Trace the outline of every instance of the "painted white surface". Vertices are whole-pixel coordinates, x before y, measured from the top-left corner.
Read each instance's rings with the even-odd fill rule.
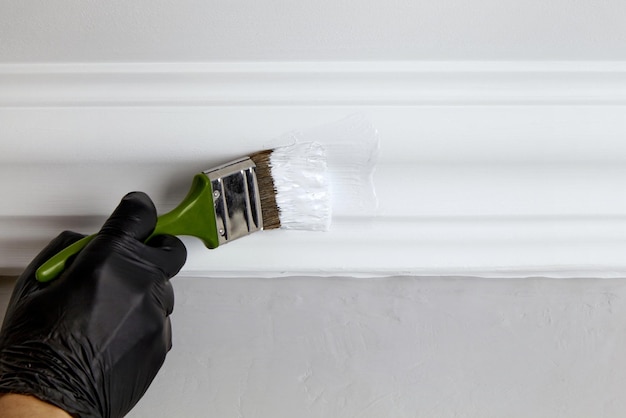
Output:
[[[175,205],[186,194],[192,174],[248,153],[290,142],[290,130],[303,130],[360,112],[368,116],[379,133],[381,144],[374,180],[379,200],[379,208],[335,206],[331,232],[320,234],[277,231],[259,233],[209,253],[197,242],[189,240],[190,257],[183,274],[191,276],[382,275],[571,276],[617,277],[626,275],[626,195],[622,192],[626,187],[626,67],[620,62],[560,63],[404,63],[283,63],[28,65],[0,65],[0,108],[0,121],[6,141],[0,142],[0,180],[11,198],[0,202],[0,266],[7,272],[17,272],[45,242],[62,229],[94,232],[127,190],[144,190],[153,197],[162,213]]]
[[[280,210],[280,227],[286,229],[293,229],[311,231],[328,231],[332,219],[330,182],[327,163],[327,155],[323,146],[318,142],[306,142],[274,148],[269,163],[274,186],[276,204]],[[264,219],[264,226],[268,222]]]
[[[626,169],[620,165],[506,166],[460,165],[386,165],[379,167],[375,177],[380,203],[378,216],[366,217],[345,213],[336,217],[329,232],[263,231],[209,252],[196,239],[188,239],[189,256],[184,273],[197,276],[278,276],[298,274],[321,275],[373,276],[405,274],[435,275],[524,276],[530,275],[619,277],[626,274],[623,255],[626,244],[626,199],[620,191],[626,188]],[[183,197],[189,185],[189,174],[178,166],[146,165],[37,165],[4,165],[0,169],[4,189],[15,198],[1,202],[4,215],[0,218],[2,267],[9,272],[19,271],[42,245],[64,228],[90,232],[96,231],[124,193],[131,189],[145,190],[154,197],[159,208],[170,209]]]
[[[287,0],[268,0],[261,2],[250,0],[215,1],[175,0],[96,1],[68,0],[53,2],[41,0],[1,1],[0,7],[0,60],[4,62],[74,62],[280,60],[470,60],[483,59],[544,60],[565,59],[588,60],[625,59],[626,30],[623,24],[626,6],[622,0],[584,1],[552,0],[477,0],[469,2],[461,0],[419,1],[401,0],[308,0],[295,2]]]

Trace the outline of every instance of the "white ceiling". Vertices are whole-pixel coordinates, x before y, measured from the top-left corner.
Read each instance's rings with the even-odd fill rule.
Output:
[[[0,1],[0,62],[77,62],[282,60],[626,60],[626,2],[621,0],[585,1],[557,0],[429,0],[304,0],[230,0],[226,1],[172,0],[101,1],[67,0],[53,2],[40,0]]]

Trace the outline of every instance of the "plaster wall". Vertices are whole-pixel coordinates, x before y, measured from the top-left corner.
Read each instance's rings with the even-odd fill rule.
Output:
[[[255,418],[399,417],[514,417],[622,417],[626,407],[623,389],[626,383],[626,337],[623,321],[626,311],[626,283],[620,279],[504,279],[395,277],[372,279],[291,277],[279,279],[245,278],[218,279],[178,277],[174,281],[177,305],[173,314],[173,348],[156,380],[129,417],[238,417]],[[0,280],[0,309],[4,310],[13,280]]]
[[[292,277],[281,279],[185,279],[176,280],[177,305],[174,317],[174,350],[152,388],[132,416],[245,417],[361,418],[457,417],[496,418],[553,417],[571,418],[623,416],[626,406],[623,390],[626,380],[626,335],[623,319],[626,314],[626,283],[622,280],[477,279],[396,277],[379,279],[316,278]]]
[[[266,60],[616,60],[625,59],[626,30],[623,23],[626,6],[621,0],[588,1],[496,0],[441,0],[437,1],[385,0],[302,1],[272,0],[260,2],[252,0],[219,1],[175,0],[96,1],[68,0],[53,2],[38,0],[11,1],[3,0],[0,5],[0,62],[128,62]]]

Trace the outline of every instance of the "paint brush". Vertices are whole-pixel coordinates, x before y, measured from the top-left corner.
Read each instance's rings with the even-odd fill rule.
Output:
[[[318,142],[308,142],[262,151],[195,175],[189,193],[175,209],[158,217],[155,229],[149,238],[162,234],[194,236],[202,240],[206,247],[211,249],[261,230],[279,228],[309,230],[328,230],[331,218],[330,194],[325,150]],[[65,269],[66,261],[87,245],[96,235],[86,237],[65,248],[40,266],[36,273],[37,281],[47,282],[57,277]]]

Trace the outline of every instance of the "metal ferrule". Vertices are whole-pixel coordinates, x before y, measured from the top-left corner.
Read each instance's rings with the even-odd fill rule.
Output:
[[[220,245],[262,229],[263,224],[259,191],[256,173],[256,167],[253,161],[247,157],[204,172],[210,180],[212,187],[216,222]]]

